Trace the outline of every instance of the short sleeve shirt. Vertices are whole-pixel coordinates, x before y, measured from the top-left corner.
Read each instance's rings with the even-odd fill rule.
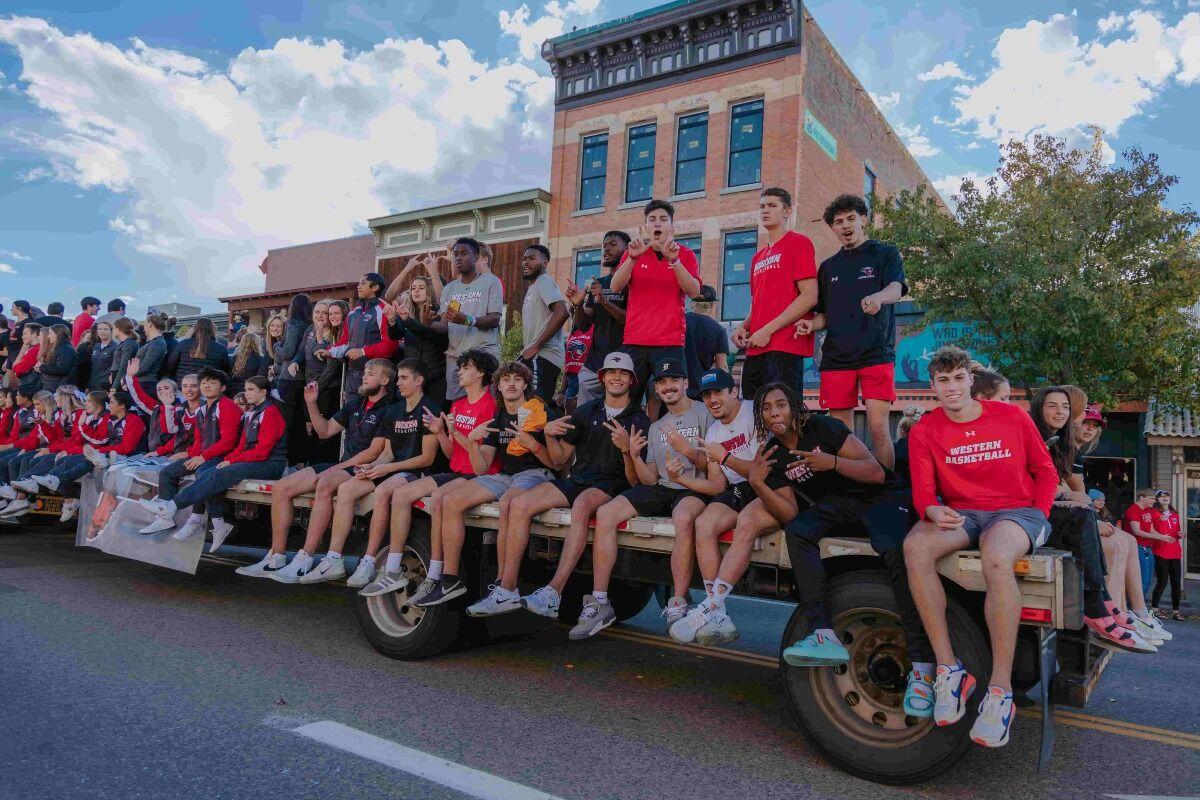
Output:
[[[895,359],[895,305],[885,305],[874,315],[866,314],[861,307],[862,299],[881,290],[893,282],[898,282],[907,291],[902,260],[896,247],[872,240],[868,240],[852,251],[842,249],[822,263],[818,275],[818,310],[826,315],[825,337],[822,345],[820,367],[822,371],[848,370],[893,363]]]
[[[498,409],[495,420],[488,426],[496,430],[485,438],[483,444],[496,449],[496,456],[499,462],[499,471],[506,475],[515,475],[521,472],[532,469],[547,468],[532,451],[517,456],[508,452],[508,448],[515,438],[510,428],[515,427],[518,420],[517,415],[509,413],[502,404],[498,404]],[[533,433],[534,438],[544,444],[544,435],[540,431]]]
[[[451,408],[451,418],[456,428],[464,437],[477,427],[492,420],[496,414],[496,401],[491,391],[485,391],[481,397],[472,404],[465,395],[455,401]],[[474,472],[467,449],[455,440],[450,461],[451,472],[473,476]],[[487,472],[491,474],[499,471],[499,461],[494,459]]]
[[[733,457],[741,460],[750,461],[757,455],[759,444],[754,427],[753,403],[749,401],[742,401],[740,409],[734,419],[727,424],[715,418],[704,436],[706,442],[721,444],[725,451]],[[723,466],[722,469],[731,486],[747,480],[728,467]]]
[[[686,332],[685,359],[689,385],[687,393],[692,400],[699,400],[700,377],[712,367],[713,360],[719,353],[729,353],[729,341],[727,332],[723,326],[711,317],[695,312],[686,312]]]
[[[668,457],[673,456],[683,463],[683,476],[694,477],[696,473],[695,466],[686,458],[671,447],[667,439],[667,434],[673,430],[690,440],[703,439],[713,421],[712,415],[704,405],[693,401],[688,409],[681,414],[667,413],[651,425],[647,438],[647,453],[645,459],[648,463],[654,463],[659,474],[658,484],[671,489],[682,489],[687,488],[669,479],[667,469]]]
[[[523,341],[527,343],[533,342],[551,317],[551,304],[558,302],[565,303],[565,298],[553,278],[543,272],[527,289],[522,307],[522,317]],[[537,356],[545,359],[560,368],[564,366],[565,354],[564,337],[560,327],[537,352]]]
[[[772,437],[767,443],[767,449],[777,447],[773,457],[775,461],[768,480],[773,485],[790,485],[797,493],[799,499],[806,499],[815,504],[828,495],[840,495],[862,499],[874,496],[880,488],[858,483],[831,470],[816,472],[801,464],[790,466],[799,459],[792,455],[780,441]],[[851,433],[845,424],[829,415],[809,415],[795,450],[833,454],[838,453]]]
[[[422,451],[423,439],[429,432],[425,419],[425,415],[436,416],[440,413],[434,403],[423,397],[410,412],[407,406],[407,401],[402,398],[390,406],[386,412],[378,434],[387,438],[390,444],[393,462],[402,462],[419,456]]]
[[[503,312],[503,286],[495,274],[476,274],[475,280],[468,284],[459,279],[454,280],[444,286],[440,299],[441,309],[450,309],[454,303],[461,313],[477,318],[492,313]],[[447,356],[457,356],[471,349],[482,349],[499,357],[499,327],[484,331],[471,326],[450,323],[448,327],[449,348],[445,351]]]
[[[669,346],[683,346],[685,341],[684,294],[680,287],[674,271],[662,254],[650,247],[634,264],[627,289],[628,293],[627,317],[624,332],[624,344],[656,347]],[[689,275],[699,279],[699,267],[693,251],[681,245],[679,259]]]
[[[622,345],[625,325],[623,321],[616,320],[604,306],[596,302],[589,290],[584,306],[593,310],[593,337],[592,346],[585,363],[588,370],[596,373],[600,371],[605,355],[620,349]],[[616,292],[611,289],[612,274],[595,279],[601,288],[601,293],[608,303],[619,309],[627,309],[627,295],[626,291]]]
[[[610,430],[603,424],[611,420],[604,406],[604,397],[579,406],[571,416],[570,421],[573,427],[562,437],[562,441],[575,447],[575,460],[569,475],[572,481],[581,485],[592,485],[600,483],[624,484],[626,480],[623,455],[613,443]],[[644,411],[632,402],[612,420],[628,429],[635,427],[640,431],[646,432],[652,425]]]
[[[586,330],[574,330],[565,340],[565,366],[564,371],[569,375],[577,374],[588,359],[592,346],[595,329],[594,325]]]
[[[1128,533],[1133,533],[1131,522],[1138,521],[1141,531],[1154,531],[1154,513],[1152,508],[1144,509],[1134,502],[1126,511],[1123,517],[1124,528]],[[1140,546],[1153,548],[1157,541],[1149,538],[1135,537]]]
[[[386,397],[372,404],[365,396],[354,395],[331,419],[343,427],[345,434],[343,442],[342,460],[347,460],[367,449],[377,434],[381,435],[382,423],[390,405],[390,399]]]
[[[751,270],[751,310],[746,329],[753,332],[765,326],[781,314],[798,296],[797,282],[816,278],[815,248],[809,238],[794,231],[788,231],[780,240],[758,251],[753,258]],[[788,325],[774,333],[766,347],[748,347],[747,355],[752,356],[767,352],[782,352],[811,357],[814,351],[814,336],[796,337],[792,326]]]

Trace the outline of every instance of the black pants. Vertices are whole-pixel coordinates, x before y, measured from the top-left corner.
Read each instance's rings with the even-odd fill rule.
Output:
[[[530,390],[532,394],[542,399],[548,407],[553,407],[553,403],[561,368],[541,356],[536,356],[532,361],[520,359],[532,372],[534,380]]]
[[[1105,577],[1106,571],[1096,515],[1092,509],[1052,506],[1050,515],[1051,531],[1047,544],[1052,547],[1069,550],[1082,563],[1085,607],[1085,614],[1090,617],[1103,614],[1102,609],[1094,606],[1106,595]]]
[[[627,344],[620,348],[632,358],[635,372],[635,384],[631,387],[630,396],[633,402],[641,404],[643,396],[647,399],[654,397],[652,379],[664,358],[674,358],[686,364],[683,346],[648,346]]]
[[[772,382],[782,382],[795,390],[798,396],[803,396],[803,356],[777,351],[769,351],[745,357],[741,378],[742,395],[745,399],[753,401],[759,388]]]
[[[907,526],[908,509],[886,496],[868,503],[844,496],[829,496],[804,510],[785,527],[785,538],[792,565],[800,609],[810,624],[810,631],[832,628],[827,601],[827,586],[820,550],[820,539],[830,536],[867,537],[874,541],[880,540],[893,541],[903,538],[896,533]]]
[[[1168,580],[1171,588],[1172,611],[1178,611],[1180,607],[1181,593],[1181,571],[1182,559],[1177,558],[1169,559],[1155,556],[1155,577],[1156,581],[1152,596],[1152,607],[1157,608],[1164,593]]]

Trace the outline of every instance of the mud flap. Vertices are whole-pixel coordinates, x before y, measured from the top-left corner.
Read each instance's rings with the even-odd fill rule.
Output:
[[[1042,771],[1048,766],[1052,753],[1055,740],[1054,713],[1054,705],[1051,699],[1051,688],[1057,668],[1057,630],[1053,628],[1040,629],[1038,652],[1038,675],[1041,687],[1040,697],[1041,711],[1041,736],[1037,771]]]

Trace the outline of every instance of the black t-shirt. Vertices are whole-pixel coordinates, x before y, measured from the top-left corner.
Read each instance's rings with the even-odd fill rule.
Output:
[[[342,460],[346,460],[364,451],[369,445],[381,427],[385,414],[393,400],[390,396],[386,395],[372,405],[365,396],[353,395],[347,403],[331,418],[345,429],[342,456]]]
[[[439,408],[427,398],[423,397],[410,412],[405,398],[400,398],[388,406],[376,435],[386,438],[390,443],[393,462],[402,462],[419,456],[422,451],[423,437],[429,433],[425,420],[425,415],[438,416]]]
[[[602,397],[578,407],[571,417],[572,428],[561,440],[575,447],[575,461],[570,472],[570,478],[578,484],[586,485],[604,482],[626,482],[623,455],[612,442],[611,433],[604,423],[610,421]],[[651,422],[640,406],[631,402],[614,420],[628,430],[632,424],[644,434],[648,432]]]
[[[495,432],[487,435],[483,442],[485,446],[496,448],[500,461],[500,473],[507,475],[514,475],[526,470],[542,468],[546,468],[534,453],[530,452],[517,456],[508,453],[507,448],[516,436],[508,429],[517,424],[517,416],[509,413],[503,405],[503,401],[499,401],[496,415],[488,427],[495,429]],[[539,431],[532,434],[537,441],[544,444],[545,438],[543,433]]]
[[[821,263],[818,275],[818,303],[815,310],[826,315],[825,335],[821,349],[820,369],[824,371],[856,369],[895,362],[895,322],[894,305],[883,305],[879,312],[873,315],[866,314],[861,307],[862,298],[881,290],[892,282],[899,282],[907,293],[902,259],[896,247],[870,239],[852,251],[842,249]]]
[[[792,456],[779,440],[771,436],[765,448],[779,447],[773,455],[776,463],[772,466],[768,481],[773,486],[789,485],[796,491],[798,501],[806,498],[814,503],[820,502],[826,495],[839,495],[864,499],[877,495],[882,487],[858,483],[833,470],[815,472],[802,465],[792,468],[788,466],[799,458]],[[851,433],[846,425],[832,416],[821,414],[809,415],[797,443],[796,450],[837,454]]]
[[[707,315],[694,312],[686,312],[685,357],[689,386],[687,393],[691,399],[698,400],[700,396],[700,377],[712,367],[712,361],[718,353],[729,353],[728,336],[723,326]]]
[[[607,354],[619,350],[623,344],[624,322],[618,322],[603,306],[596,302],[588,290],[585,306],[594,310],[593,323],[594,329],[592,347],[584,365],[590,371],[598,373]],[[627,305],[627,295],[625,291],[613,292],[610,288],[612,275],[606,275],[597,279],[608,302],[620,309],[625,309]]]

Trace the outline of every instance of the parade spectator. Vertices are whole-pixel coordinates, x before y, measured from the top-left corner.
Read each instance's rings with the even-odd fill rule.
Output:
[[[97,298],[88,295],[80,301],[81,313],[76,316],[72,322],[72,331],[71,340],[73,345],[78,345],[84,333],[91,329],[95,323],[102,302]]]
[[[458,277],[443,287],[441,298],[441,318],[431,321],[429,327],[436,332],[448,336],[448,345],[445,354],[446,401],[458,400],[466,392],[457,378],[457,362],[459,356],[469,351],[478,350],[488,353],[498,364],[500,357],[499,327],[503,308],[503,286],[495,275],[478,272],[477,263],[481,247],[475,239],[466,237],[456,240],[452,247],[452,263]]]
[[[523,349],[519,357],[529,367],[533,377],[531,392],[548,404],[552,404],[559,378],[565,362],[565,349],[562,328],[569,316],[564,295],[546,271],[551,252],[544,245],[536,244],[526,248],[522,258],[522,277],[528,284],[522,306]]]
[[[572,306],[573,319],[577,329],[592,331],[592,345],[584,364],[579,373],[579,389],[577,403],[580,406],[603,395],[604,389],[598,376],[606,354],[619,350],[622,346],[626,313],[627,297],[625,291],[616,291],[611,288],[612,276],[624,257],[630,238],[624,231],[609,231],[603,236],[601,250],[601,266],[605,273],[581,288],[573,282],[568,283],[565,294]]]
[[[1155,492],[1153,509],[1153,525],[1155,532],[1164,538],[1154,544],[1155,568],[1155,584],[1152,597],[1152,607],[1156,616],[1166,618],[1166,613],[1160,611],[1159,606],[1168,581],[1171,589],[1172,618],[1181,621],[1185,618],[1180,611],[1182,554],[1181,541],[1183,536],[1180,516],[1171,503],[1171,494],[1163,489]]]
[[[206,368],[230,373],[230,361],[227,343],[217,335],[214,323],[208,317],[199,317],[188,336],[179,341],[169,356],[165,368],[165,373],[179,384],[185,375],[196,374]]]

